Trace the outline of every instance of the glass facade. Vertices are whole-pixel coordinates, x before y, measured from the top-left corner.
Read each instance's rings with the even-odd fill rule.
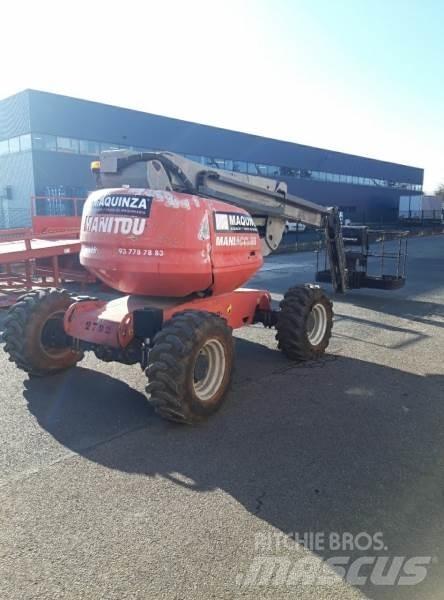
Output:
[[[43,150],[56,151],[57,149],[56,137],[51,135],[39,134],[32,134],[32,148],[38,150]]]
[[[15,153],[20,152],[20,139],[19,137],[9,138],[9,152],[11,153]]]
[[[422,185],[377,178],[315,170],[279,165],[274,165],[198,155],[182,154],[187,158],[209,167],[218,168],[236,172],[275,178],[284,177],[294,178],[309,181],[315,181],[329,183],[338,183],[365,186],[375,186],[421,192]],[[150,149],[106,142],[101,142],[34,133],[24,135],[6,140],[0,140],[0,156],[20,152],[24,152],[33,149],[91,156],[97,156],[101,151],[123,149],[135,151],[154,151]]]
[[[9,140],[0,140],[0,156],[5,155],[9,153]]]
[[[87,155],[96,156],[100,153],[100,144],[96,142],[83,140],[80,140],[79,147],[79,153]]]
[[[56,137],[57,149],[58,152],[62,152],[78,154],[79,152],[79,140],[71,138],[61,137]]]
[[[27,151],[32,149],[32,143],[31,134],[20,135],[20,151],[22,152]]]

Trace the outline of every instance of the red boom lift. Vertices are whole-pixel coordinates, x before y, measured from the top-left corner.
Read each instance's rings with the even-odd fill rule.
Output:
[[[316,359],[326,351],[331,335],[333,314],[331,302],[319,286],[310,284],[288,289],[278,311],[273,308],[269,291],[240,288],[262,265],[264,256],[278,247],[288,219],[325,229],[329,270],[321,272],[339,293],[352,286],[400,287],[404,281],[402,276],[374,278],[356,277],[359,262],[354,251],[352,261],[347,259],[338,212],[288,194],[285,182],[209,168],[168,152],[134,154],[118,151],[105,153],[92,166],[98,181],[98,189],[90,194],[84,206],[81,228],[81,262],[91,273],[122,294],[116,299],[108,302],[92,298],[74,296],[65,291],[52,288],[36,290],[25,295],[11,308],[5,326],[6,351],[17,366],[35,376],[47,375],[75,365],[87,350],[93,351],[99,359],[130,364],[140,363],[148,378],[147,391],[149,401],[161,416],[180,422],[198,422],[212,414],[221,404],[230,379],[233,357],[232,329],[256,323],[275,328],[279,348],[292,360]]]

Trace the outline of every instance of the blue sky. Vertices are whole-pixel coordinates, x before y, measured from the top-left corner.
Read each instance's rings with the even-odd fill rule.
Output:
[[[293,141],[424,167],[426,190],[431,191],[444,179],[444,0],[354,0],[250,0],[215,3],[193,0],[181,1],[121,0],[78,0],[74,3],[16,0],[3,10],[5,27],[0,40],[2,55],[10,58],[2,67],[0,98],[31,87]]]

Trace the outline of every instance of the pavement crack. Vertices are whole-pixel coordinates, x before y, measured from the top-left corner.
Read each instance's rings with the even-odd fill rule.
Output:
[[[257,375],[253,377],[246,377],[239,381],[233,382],[232,388],[236,389],[257,384],[257,383],[270,378],[270,376],[284,375],[291,371],[299,372],[299,375],[308,375],[310,370],[317,369],[322,369],[327,367],[329,363],[339,360],[343,357],[337,352],[334,354],[328,354],[316,360],[312,360],[301,362],[290,362],[286,365],[280,366],[262,375]]]
[[[256,497],[256,506],[253,512],[254,515],[258,515],[261,511],[263,504],[263,500],[266,494],[266,492],[264,491]]]

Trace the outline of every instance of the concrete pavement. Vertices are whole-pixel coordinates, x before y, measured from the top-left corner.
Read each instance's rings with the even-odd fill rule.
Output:
[[[238,332],[236,367],[230,394],[221,412],[203,426],[190,428],[163,422],[154,415],[144,397],[144,377],[139,368],[101,363],[89,355],[75,370],[47,379],[30,379],[0,355],[1,376],[0,597],[11,599],[116,599],[301,598],[306,599],[393,598],[428,600],[441,598],[444,581],[444,372],[443,364],[444,320],[444,236],[410,241],[409,284],[397,292],[357,291],[335,301],[336,323],[328,355],[317,363],[292,365],[276,350],[274,332],[256,326]],[[424,580],[416,586],[376,585],[368,579],[360,586],[331,573],[327,584],[319,585],[313,577],[273,578],[264,583],[252,576],[261,556],[288,559],[291,570],[303,557],[312,573],[321,566],[321,559],[341,555],[354,560],[362,556],[430,557]],[[277,301],[288,286],[313,279],[314,254],[272,256],[251,284],[269,288]],[[282,533],[292,533],[382,533],[384,547],[380,550],[309,548],[279,543]]]

